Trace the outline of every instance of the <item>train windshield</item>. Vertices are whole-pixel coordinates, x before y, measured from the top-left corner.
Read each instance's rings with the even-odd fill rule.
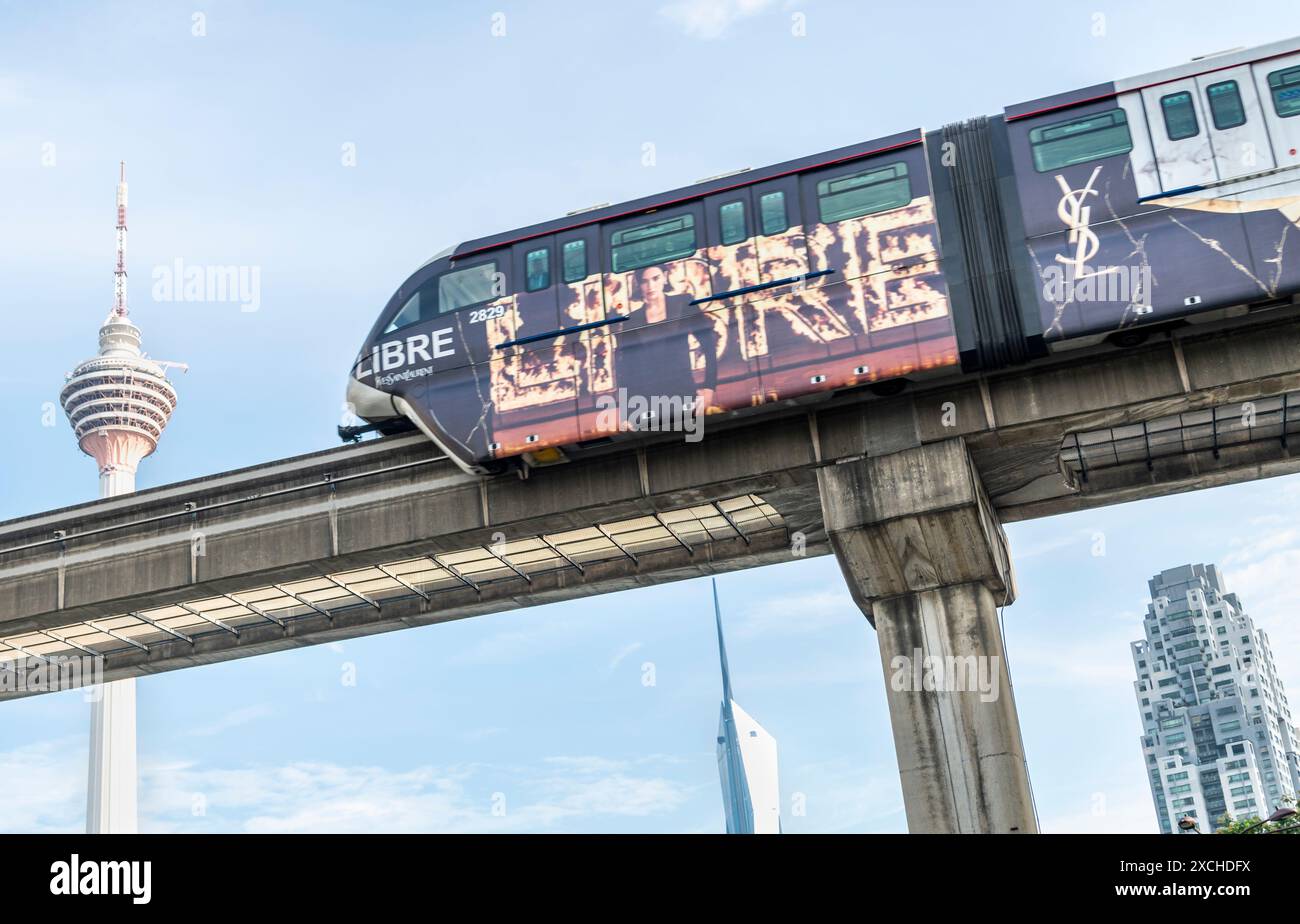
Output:
[[[491,261],[475,266],[442,274],[425,282],[407,301],[384,331],[389,333],[417,322],[473,305],[486,303],[501,293],[497,284],[496,261]]]
[[[499,294],[495,289],[496,273],[496,263],[493,261],[444,274],[439,278],[438,297],[438,313],[446,313],[473,305],[485,303]]]

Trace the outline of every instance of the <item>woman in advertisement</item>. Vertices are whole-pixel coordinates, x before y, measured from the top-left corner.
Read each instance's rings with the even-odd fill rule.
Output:
[[[690,293],[668,292],[668,274],[663,266],[651,265],[635,272],[633,297],[640,306],[633,309],[620,337],[615,369],[627,425],[635,429],[671,430],[676,428],[675,423],[654,412],[658,408],[680,409],[693,415],[705,413],[713,402],[717,381],[716,335],[711,317],[692,302]],[[705,360],[702,381],[697,384],[691,361],[690,335],[695,337]]]

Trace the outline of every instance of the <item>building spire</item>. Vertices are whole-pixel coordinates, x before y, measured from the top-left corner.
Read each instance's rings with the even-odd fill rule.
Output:
[[[126,318],[128,314],[126,256],[127,226],[126,220],[127,204],[127,184],[125,178],[125,163],[121,160],[119,183],[117,187],[116,261],[115,280],[115,295],[112,316],[116,318]]]
[[[723,693],[724,707],[732,701],[731,684],[721,621],[720,607],[716,582],[716,577],[712,581],[712,588],[718,639],[723,685]]]
[[[780,833],[780,799],[777,765],[777,747],[775,739],[733,700],[729,668],[723,636],[719,598],[715,579],[712,584],[723,686],[723,700],[721,705],[717,738],[717,754],[727,833]]]

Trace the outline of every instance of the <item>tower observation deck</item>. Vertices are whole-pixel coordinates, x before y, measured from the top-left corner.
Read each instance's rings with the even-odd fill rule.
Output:
[[[177,403],[177,391],[167,379],[165,366],[142,355],[140,330],[125,317],[113,313],[105,321],[99,331],[100,354],[78,365],[69,377],[59,397],[83,452],[93,457],[99,465],[101,497],[108,497],[135,491],[135,473],[140,461],[154,451]]]
[[[114,305],[99,331],[99,355],[80,363],[69,375],[59,397],[83,452],[93,457],[99,465],[101,497],[133,492],[138,463],[155,450],[177,402],[177,392],[165,376],[167,367],[179,364],[151,360],[142,353],[140,330],[129,320],[127,302],[127,277],[125,265],[127,188],[123,163],[117,191],[117,258]]]

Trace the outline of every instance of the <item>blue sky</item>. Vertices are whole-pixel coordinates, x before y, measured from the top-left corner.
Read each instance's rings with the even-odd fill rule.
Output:
[[[346,369],[379,308],[410,271],[443,246],[599,202],[624,200],[712,175],[997,110],[1007,104],[1178,63],[1197,54],[1300,34],[1300,9],[1284,3],[1156,3],[928,3],[913,17],[824,0],[529,4],[0,3],[0,296],[7,350],[0,380],[12,450],[0,459],[0,520],[95,497],[94,463],[79,454],[61,413],[45,425],[65,372],[90,353],[112,297],[113,198],[118,160],[129,164],[133,315],[153,356],[191,364],[177,379],[182,401],[159,451],[141,467],[144,488],[335,445]],[[158,676],[139,682],[142,828],[163,831],[721,831],[722,816],[713,746],[720,688],[707,582],[692,581]],[[1009,526],[1021,598],[1004,612],[1010,661],[1042,826],[1049,831],[1155,830],[1141,759],[1128,642],[1137,637],[1150,574],[1187,561],[1215,561],[1272,640],[1283,676],[1300,696],[1300,639],[1290,578],[1300,566],[1300,481],[1293,477]],[[874,632],[851,602],[834,560],[821,557],[720,579],[737,698],[779,741],[786,832],[906,830]],[[0,705],[0,830],[81,830],[89,709],[78,692]],[[155,302],[151,270],[175,261],[258,267],[258,311],[227,302]]]

